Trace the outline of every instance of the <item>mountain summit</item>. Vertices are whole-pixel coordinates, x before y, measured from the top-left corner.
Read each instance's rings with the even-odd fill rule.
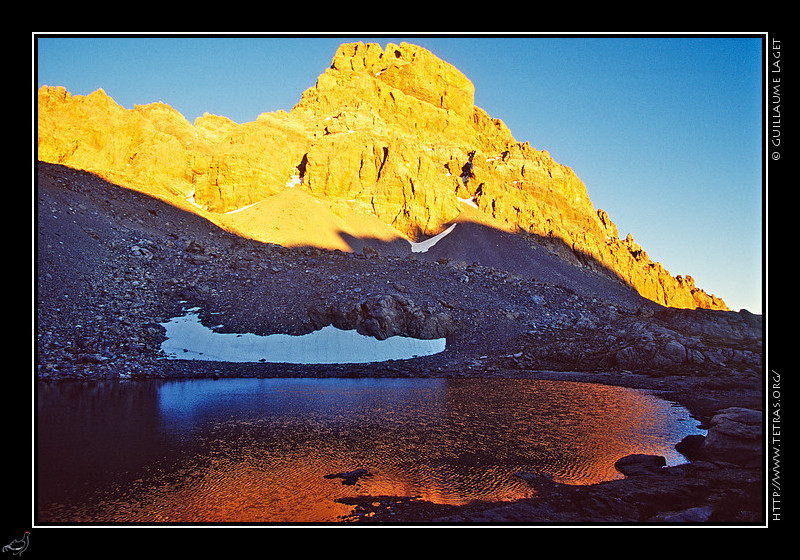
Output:
[[[123,109],[100,89],[86,96],[72,95],[62,87],[43,86],[38,92],[38,159],[90,172],[202,216],[229,231],[258,240],[286,246],[311,246],[352,251],[371,245],[382,251],[423,251],[440,239],[448,239],[453,253],[447,255],[445,243],[438,244],[437,258],[458,258],[456,239],[472,260],[493,259],[491,266],[514,268],[529,250],[609,282],[633,288],[642,296],[663,306],[728,310],[724,302],[696,287],[691,276],[673,276],[659,263],[653,262],[629,233],[623,240],[608,214],[592,205],[585,186],[570,168],[557,162],[547,153],[515,140],[507,126],[474,105],[474,86],[462,72],[417,45],[347,43],[339,47],[330,64],[290,112],[263,113],[253,122],[238,124],[225,117],[206,114],[191,123],[171,107],[160,102]],[[512,240],[514,244],[507,256],[486,238]]]

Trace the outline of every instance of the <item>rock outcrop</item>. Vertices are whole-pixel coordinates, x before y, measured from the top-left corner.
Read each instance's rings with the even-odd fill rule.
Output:
[[[720,411],[712,418],[710,427],[702,447],[702,452],[709,458],[746,465],[761,465],[763,448],[762,433],[763,415],[761,411],[738,407],[731,407]]]
[[[420,307],[405,296],[388,294],[368,298],[350,307],[344,306],[314,306],[309,312],[313,327],[317,329],[330,325],[346,330],[355,329],[362,334],[374,337],[381,340],[394,336],[404,336],[422,339],[445,338],[453,333],[454,321],[446,311]]]
[[[739,406],[731,406],[717,411],[710,420],[707,435],[692,435],[685,437],[675,448],[690,460],[708,462],[720,465],[735,465],[746,468],[757,469],[763,466],[763,435],[764,417],[762,411]]]
[[[652,261],[630,234],[623,240],[606,212],[593,207],[584,184],[571,169],[526,142],[517,142],[504,124],[474,105],[474,86],[460,71],[417,45],[341,44],[330,65],[290,112],[263,113],[253,122],[238,124],[226,118],[207,114],[191,123],[165,103],[155,103],[124,110],[100,89],[87,96],[72,95],[63,88],[44,86],[38,91],[38,159],[92,172],[127,187],[147,193],[200,214],[227,229],[264,241],[275,240],[275,229],[252,227],[258,216],[238,213],[296,188],[321,201],[334,201],[338,217],[359,213],[392,228],[398,235],[414,241],[434,235],[458,218],[467,205],[477,207],[497,228],[527,236],[578,267],[589,269],[633,286],[642,296],[667,307],[727,309],[724,302],[696,287],[691,276],[672,276],[661,264]],[[246,225],[241,217],[254,216]]]

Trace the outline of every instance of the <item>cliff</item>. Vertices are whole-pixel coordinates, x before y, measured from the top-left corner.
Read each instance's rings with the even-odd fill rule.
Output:
[[[301,222],[317,232],[317,245],[342,249],[342,233],[352,237],[418,241],[437,234],[451,224],[476,219],[503,231],[520,235],[560,256],[571,264],[625,282],[651,301],[670,307],[727,309],[724,302],[696,287],[691,276],[672,276],[661,264],[652,261],[630,234],[623,240],[607,213],[594,207],[583,183],[570,168],[555,161],[549,154],[514,139],[509,128],[474,105],[474,86],[459,70],[416,45],[341,44],[329,66],[290,112],[263,113],[255,121],[237,125],[228,118],[206,114],[191,123],[163,102],[123,109],[100,89],[87,96],[72,95],[63,88],[43,86],[38,92],[38,160],[92,172],[120,185],[146,193],[199,214],[229,230],[257,239],[281,244],[308,243],[315,231],[302,232]]]

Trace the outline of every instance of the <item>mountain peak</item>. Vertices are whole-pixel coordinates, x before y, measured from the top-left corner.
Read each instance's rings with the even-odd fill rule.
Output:
[[[379,80],[396,88],[406,94],[440,108],[453,111],[466,118],[472,118],[474,98],[474,86],[467,77],[452,65],[443,61],[424,48],[403,42],[398,45],[389,43],[384,51],[379,44],[358,42],[341,44],[335,55],[330,68],[340,72],[362,72],[373,76]]]
[[[727,309],[724,303],[680,276],[674,278],[630,239],[621,240],[608,213],[594,208],[583,183],[570,168],[553,160],[548,153],[516,141],[505,124],[474,105],[474,86],[464,74],[423,47],[407,44],[342,43],[329,65],[290,112],[263,113],[256,121],[239,125],[223,117],[205,115],[191,124],[163,103],[124,110],[98,89],[90,104],[60,88],[42,88],[38,96],[38,159],[97,173],[118,183],[162,198],[201,214],[221,226],[263,241],[289,243],[273,222],[263,220],[257,213],[278,200],[315,200],[327,208],[330,218],[307,226],[310,233],[322,222],[339,225],[342,235],[364,237],[363,224],[382,224],[372,237],[386,239],[389,233],[415,242],[439,234],[453,224],[475,219],[499,232],[518,235],[578,268],[634,287],[642,296],[671,307]],[[294,187],[305,191],[306,197],[276,197]]]

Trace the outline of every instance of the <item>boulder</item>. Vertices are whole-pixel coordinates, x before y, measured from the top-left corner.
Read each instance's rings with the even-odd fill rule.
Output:
[[[631,454],[617,460],[614,465],[617,470],[627,476],[634,476],[650,474],[657,472],[666,465],[666,460],[663,456],[644,454]]]
[[[697,434],[693,434],[685,436],[679,443],[675,445],[675,449],[691,461],[696,459],[702,457],[702,451],[705,440],[705,436]]]
[[[763,415],[761,411],[738,407],[732,407],[720,411],[711,419],[709,429],[703,445],[703,452],[709,460],[729,462],[747,466],[752,466],[760,464],[763,451],[762,429]]]
[[[665,344],[661,351],[662,355],[673,362],[682,363],[687,360],[687,350],[679,341],[671,340]]]

